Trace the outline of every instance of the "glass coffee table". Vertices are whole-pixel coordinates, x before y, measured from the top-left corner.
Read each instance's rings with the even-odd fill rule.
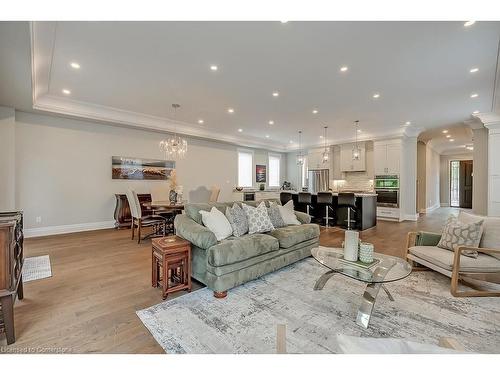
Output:
[[[320,246],[311,250],[312,256],[320,263],[330,269],[318,279],[313,290],[322,290],[328,280],[335,274],[340,274],[365,283],[367,284],[363,297],[362,303],[358,311],[356,323],[364,328],[368,328],[371,316],[378,293],[381,287],[384,290],[390,300],[394,302],[394,298],[384,284],[400,280],[410,275],[412,268],[408,262],[401,258],[386,255],[378,253],[374,253],[374,258],[379,262],[368,268],[343,260],[343,249]]]

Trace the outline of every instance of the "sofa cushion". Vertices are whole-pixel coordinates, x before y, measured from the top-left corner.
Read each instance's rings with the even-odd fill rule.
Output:
[[[274,237],[278,239],[281,248],[288,248],[296,244],[315,238],[319,237],[320,233],[319,226],[316,224],[304,224],[302,225],[294,225],[276,229],[268,233],[269,235]]]
[[[277,251],[279,248],[279,243],[277,239],[271,236],[264,234],[249,234],[237,238],[231,237],[208,249],[208,263],[213,266],[222,266],[238,262],[273,251]]]
[[[495,249],[500,249],[500,217],[489,217],[476,215],[468,213],[464,211],[460,211],[458,218],[458,220],[464,223],[474,223],[483,220],[483,234],[480,242],[479,247]],[[497,258],[500,258],[500,254],[493,254],[491,255]]]
[[[209,212],[211,211],[212,207],[216,207],[220,212],[225,213],[227,207],[233,205],[228,203],[189,203],[185,205],[184,209],[187,216],[199,224],[203,225],[202,218],[200,212],[201,210]]]
[[[415,246],[409,248],[409,252],[415,256],[431,263],[441,268],[451,271],[453,268],[454,256],[454,252],[435,246]],[[477,258],[466,257],[462,255],[460,259],[460,270],[464,272],[500,272],[500,260],[485,254],[479,253]]]
[[[242,205],[243,209],[247,215],[249,230],[248,229],[249,234],[258,233],[263,233],[268,232],[274,229],[274,227],[269,217],[265,203],[261,202],[256,208],[245,204]]]
[[[233,234],[236,238],[248,233],[249,228],[248,221],[246,214],[242,208],[238,204],[234,203],[232,207],[227,207],[226,212],[226,216],[230,223],[233,230]]]
[[[276,228],[281,228],[286,226],[286,225],[280,213],[279,206],[275,203],[271,203],[269,207],[267,210],[269,217],[275,229]]]
[[[212,209],[208,212],[203,210],[199,211],[202,216],[203,225],[207,228],[214,233],[218,241],[220,241],[232,235],[233,230],[226,216],[220,211],[216,207],[212,207]]]

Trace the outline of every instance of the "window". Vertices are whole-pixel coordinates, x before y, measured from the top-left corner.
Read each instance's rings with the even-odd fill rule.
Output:
[[[252,187],[253,185],[252,180],[253,182],[253,153],[250,151],[238,151],[238,186],[243,187]]]
[[[277,155],[269,154],[268,161],[268,176],[269,180],[268,182],[268,186],[273,187],[277,187],[281,186],[280,183],[280,163],[281,159],[280,155]]]

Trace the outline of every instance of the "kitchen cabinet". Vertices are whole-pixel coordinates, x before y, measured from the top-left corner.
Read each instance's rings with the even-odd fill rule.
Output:
[[[381,142],[374,142],[374,167],[375,175],[399,175],[400,171],[401,147],[400,141],[396,140],[397,141]]]
[[[349,172],[366,171],[366,157],[365,142],[358,142],[358,146],[360,150],[360,156],[359,160],[352,160],[352,151],[355,144],[347,144],[341,145],[340,158],[340,168],[341,172]]]

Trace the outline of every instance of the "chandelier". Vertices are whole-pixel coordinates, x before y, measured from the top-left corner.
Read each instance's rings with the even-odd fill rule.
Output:
[[[322,155],[322,161],[323,163],[327,163],[329,160],[329,151],[327,147],[327,126],[325,126],[324,129],[324,151]]]
[[[302,166],[304,163],[304,157],[302,154],[301,141],[301,137],[302,131],[299,131],[299,151],[297,155],[297,159],[296,162],[298,166]]]
[[[359,149],[358,144],[358,140],[357,138],[358,134],[359,120],[356,120],[355,123],[355,145],[353,146],[352,155],[352,160],[356,161],[360,159],[361,150]]]
[[[166,158],[180,159],[184,157],[187,152],[187,141],[183,138],[179,136],[175,131],[174,134],[166,139],[162,140],[159,144],[159,149],[165,153]],[[181,106],[178,104],[171,104],[174,111],[174,122],[176,115],[176,110]]]

